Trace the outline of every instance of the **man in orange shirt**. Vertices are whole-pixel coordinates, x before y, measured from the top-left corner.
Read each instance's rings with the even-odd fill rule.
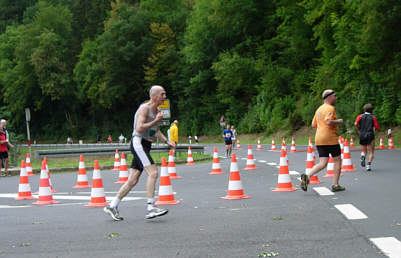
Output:
[[[339,185],[339,180],[341,169],[341,149],[338,143],[338,138],[337,131],[338,125],[343,123],[343,119],[338,119],[334,107],[337,98],[334,90],[328,89],[323,92],[322,97],[325,103],[319,107],[316,112],[312,122],[312,127],[317,129],[315,137],[315,142],[319,155],[319,163],[317,164],[306,174],[301,174],[301,188],[306,192],[309,182],[309,178],[319,172],[326,167],[329,159],[329,153],[333,157],[334,163],[334,173],[332,189],[333,192],[346,190],[345,188]]]

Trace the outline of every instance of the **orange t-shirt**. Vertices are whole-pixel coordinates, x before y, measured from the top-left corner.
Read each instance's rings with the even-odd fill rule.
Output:
[[[326,122],[328,120],[337,120],[337,115],[334,106],[325,103],[318,108],[312,121],[312,125],[317,125],[317,129],[315,137],[315,145],[338,145],[337,125],[327,125]]]

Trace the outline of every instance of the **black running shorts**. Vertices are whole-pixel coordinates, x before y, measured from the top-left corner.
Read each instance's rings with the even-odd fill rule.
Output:
[[[135,137],[132,138],[132,139],[130,147],[131,147],[131,151],[133,155],[132,163],[131,164],[131,168],[136,169],[142,172],[144,168],[152,164],[154,164],[154,162],[150,154],[151,148],[151,142],[140,137]]]
[[[341,155],[341,149],[339,144],[335,145],[322,145],[316,146],[319,154],[319,157],[329,157],[329,155],[330,153],[332,157],[336,157]]]
[[[0,159],[7,159],[8,157],[8,152],[0,152]]]
[[[225,140],[225,145],[232,145],[232,140]]]

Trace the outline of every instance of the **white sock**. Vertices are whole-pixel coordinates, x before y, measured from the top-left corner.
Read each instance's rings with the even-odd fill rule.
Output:
[[[147,209],[148,211],[154,208],[154,198],[148,198],[147,201]]]
[[[115,208],[118,207],[118,206],[121,201],[118,197],[115,197],[112,201],[110,205],[111,208]]]

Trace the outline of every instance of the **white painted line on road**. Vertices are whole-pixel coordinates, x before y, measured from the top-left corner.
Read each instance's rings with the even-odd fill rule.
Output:
[[[247,158],[240,158],[243,160],[247,160]]]
[[[394,237],[382,237],[380,238],[370,238],[371,241],[387,256],[391,258],[401,258],[401,242],[397,239]]]
[[[289,174],[292,175],[299,175],[299,172],[295,171],[289,171]]]
[[[268,165],[275,166],[278,164],[274,162],[269,162],[271,163],[267,163]]]
[[[88,201],[92,198],[89,196],[65,196],[53,195],[53,199],[68,200],[88,200]],[[123,201],[124,201],[143,200],[148,198],[144,197],[131,197],[127,196],[129,197],[124,197]],[[0,194],[0,198],[13,198],[17,197],[17,194]],[[111,200],[115,197],[113,196],[109,196],[111,197],[106,196],[106,200]],[[38,198],[38,195],[32,195],[33,197]]]
[[[266,161],[264,160],[258,160],[258,162],[262,163],[266,163]]]
[[[280,168],[280,166],[276,166],[276,168]]]
[[[145,191],[132,191],[132,189],[129,193],[131,194],[136,193],[148,193]],[[91,194],[91,191],[86,191],[88,192],[74,192],[77,194]],[[114,192],[112,191],[108,191],[110,192],[105,192],[105,194],[116,194],[119,192],[115,191]],[[158,190],[154,191],[157,192],[157,191]]]
[[[315,190],[319,195],[324,196],[333,195],[335,194],[326,187],[314,187],[313,190]]]
[[[362,219],[366,219],[368,218],[364,213],[359,210],[354,206],[351,204],[342,204],[340,205],[335,205],[335,209],[336,207],[347,219],[351,220]]]
[[[301,177],[297,177],[297,180],[302,181]]]
[[[5,208],[18,208],[33,207],[29,205],[20,206],[16,206],[4,205],[0,205],[0,209]]]

